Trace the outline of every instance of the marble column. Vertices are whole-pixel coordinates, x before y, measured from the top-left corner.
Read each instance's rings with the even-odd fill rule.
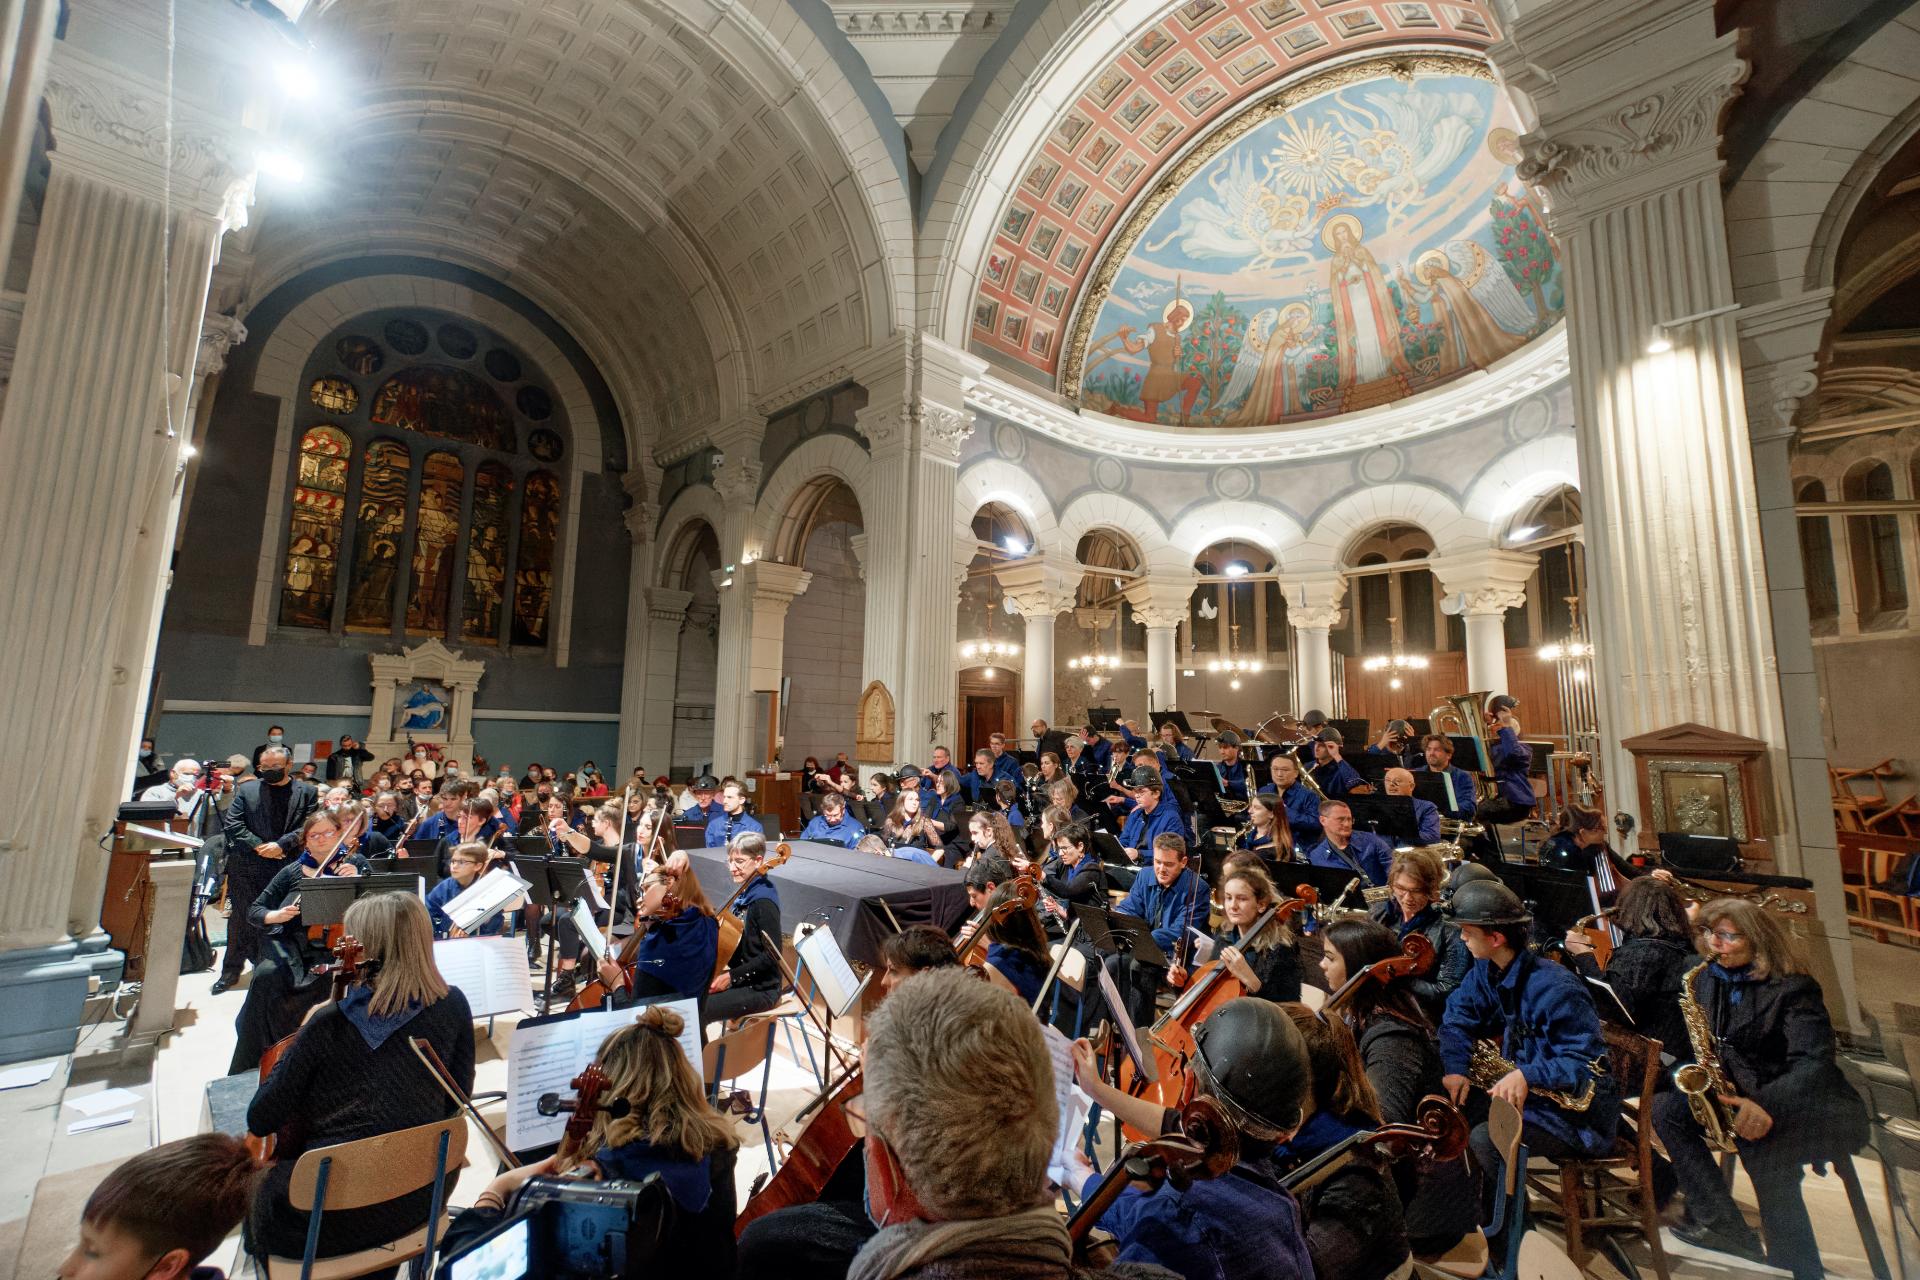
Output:
[[[1466,634],[1468,689],[1501,694],[1508,691],[1507,650],[1505,632],[1505,613],[1526,603],[1526,587],[1538,566],[1538,555],[1491,548],[1430,559],[1429,566],[1442,592],[1462,616]]]
[[[752,733],[749,670],[752,630],[751,599],[737,578],[760,482],[759,441],[752,423],[741,422],[730,432],[717,434],[724,454],[713,483],[722,500],[722,527],[717,531],[722,568],[712,575],[718,596],[713,767],[716,775],[740,775],[759,760]]]
[[[895,759],[923,760],[961,730],[954,718],[957,591],[953,579],[957,466],[960,452],[973,430],[973,413],[965,404],[966,387],[985,370],[984,361],[915,333],[890,342],[853,371],[856,379],[869,391],[868,404],[857,413],[857,425],[871,447],[871,491],[860,494],[865,532],[876,550],[868,558],[862,670],[863,682],[882,681],[895,701]]]
[[[33,152],[33,143],[39,120],[44,74],[60,18],[61,0],[10,0],[0,8],[0,79],[5,90],[0,95],[0,268],[9,262],[21,195]]]
[[[1036,552],[996,571],[995,575],[1015,610],[1026,622],[1022,672],[1022,714],[1017,731],[1023,734],[1034,720],[1055,721],[1055,629],[1057,616],[1073,608],[1082,568],[1071,560],[1063,562]]]
[[[1344,615],[1343,600],[1348,583],[1342,574],[1323,574],[1298,578],[1281,578],[1279,583],[1287,601],[1289,626],[1293,630],[1291,660],[1296,704],[1292,710],[1297,717],[1312,709],[1332,715],[1334,708],[1330,630],[1339,625]]]
[[[650,671],[649,584],[653,574],[654,533],[660,513],[656,504],[640,500],[637,494],[624,516],[631,544],[616,768],[608,776],[626,778],[633,767],[647,765],[644,726]],[[637,480],[637,470],[628,474]]]
[[[645,651],[643,695],[637,710],[639,729],[635,762],[644,765],[654,774],[668,772],[674,761],[674,736],[681,637],[689,622],[688,610],[693,598],[692,592],[661,587],[648,590],[645,607],[645,633],[640,641]]]
[[[1178,626],[1186,620],[1197,579],[1192,573],[1158,572],[1136,578],[1122,592],[1136,619],[1146,628],[1147,650],[1147,710],[1158,712],[1179,707]]]
[[[49,760],[65,760],[83,783],[64,803],[16,805],[0,829],[0,933],[0,1061],[71,1048],[89,973],[115,969],[97,924],[108,859],[98,847],[129,784],[165,582],[206,290],[222,234],[243,221],[252,179],[230,125],[176,100],[169,138],[166,88],[64,41],[46,67],[46,98],[55,140],[29,289],[0,430],[0,593],[14,630],[0,653],[0,717],[10,728],[0,747],[0,794],[25,797],[42,786]]]
[[[746,591],[750,613],[747,690],[750,695],[768,694],[770,701],[777,701],[784,668],[785,620],[792,601],[805,592],[813,574],[793,566],[767,561],[758,561],[736,572],[736,587]],[[754,736],[749,743],[751,763],[771,762],[779,753],[777,742],[770,752],[757,716],[753,717]],[[775,730],[784,738],[783,722]],[[757,696],[750,699],[757,706]]]

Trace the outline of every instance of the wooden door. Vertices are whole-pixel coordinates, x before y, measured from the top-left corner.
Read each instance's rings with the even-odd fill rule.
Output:
[[[974,751],[988,747],[990,736],[996,732],[1005,732],[1006,702],[1004,695],[990,695],[968,694],[966,700],[967,736],[964,750],[965,766],[971,769],[971,756]],[[956,760],[956,768],[963,762]]]

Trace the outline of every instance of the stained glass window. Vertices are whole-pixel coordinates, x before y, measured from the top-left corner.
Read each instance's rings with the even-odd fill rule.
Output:
[[[293,492],[290,528],[279,620],[281,625],[326,629],[331,625],[341,532],[346,500],[351,443],[345,433],[333,427],[319,426],[308,430],[301,439],[298,475]]]
[[[501,614],[506,595],[507,535],[513,479],[506,467],[496,462],[482,463],[476,472],[467,556],[465,601],[463,607],[462,638],[472,642],[492,644],[499,642]]]
[[[375,440],[367,449],[357,506],[352,577],[345,624],[348,631],[386,633],[392,629],[394,591],[406,521],[411,455],[407,447],[391,439]]]
[[[512,644],[544,647],[546,643],[561,495],[560,483],[552,473],[542,470],[528,474],[523,502],[513,607]]]
[[[349,335],[340,339],[336,345],[336,355],[342,365],[354,373],[364,377],[378,372],[384,363],[384,353],[372,339],[359,335]]]
[[[436,451],[425,458],[414,538],[411,585],[405,628],[412,633],[443,634],[447,627],[451,584],[455,570],[452,561],[459,532],[464,469],[457,455]]]
[[[428,343],[428,334],[423,325],[409,319],[395,319],[387,322],[383,332],[389,344],[404,355],[414,356],[424,352]]]
[[[372,423],[478,445],[503,452],[515,452],[515,433],[503,403],[485,382],[459,369],[422,365],[400,371],[381,385],[373,400],[370,414]]]
[[[358,406],[359,400],[358,392],[351,383],[341,378],[328,376],[316,379],[310,386],[309,397],[314,405],[326,412],[343,415],[352,413]]]

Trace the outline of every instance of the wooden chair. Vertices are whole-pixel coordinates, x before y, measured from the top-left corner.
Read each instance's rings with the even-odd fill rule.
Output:
[[[1894,878],[1910,855],[1904,849],[1869,846],[1866,850],[1866,880],[1862,889],[1863,911],[1867,927],[1877,941],[1885,942],[1889,931],[1904,934],[1910,942],[1920,938],[1920,901],[1905,894],[1882,890],[1877,886]],[[1883,907],[1891,913],[1893,922],[1890,927],[1883,914]]]
[[[757,1123],[762,1130],[771,1170],[777,1166],[774,1145],[766,1113],[776,1019],[761,1017],[744,1019],[739,1028],[706,1044],[703,1053],[704,1077],[710,1101],[718,1105],[721,1081],[739,1079],[759,1068],[761,1076],[757,1099],[743,1118],[750,1124]]]
[[[445,1174],[464,1165],[468,1128],[464,1115],[371,1138],[309,1150],[298,1158],[288,1192],[293,1207],[310,1213],[307,1240],[303,1258],[267,1257],[267,1280],[349,1280],[424,1255],[430,1257],[443,1226]],[[393,1240],[349,1254],[316,1258],[320,1229],[326,1211],[354,1210],[378,1204],[431,1187],[431,1210],[424,1225]]]
[[[1651,1248],[1655,1271],[1662,1280],[1670,1280],[1652,1184],[1653,1156],[1650,1106],[1660,1075],[1661,1042],[1603,1023],[1602,1032],[1609,1051],[1610,1068],[1621,1095],[1623,1128],[1607,1156],[1550,1160],[1551,1172],[1530,1175],[1530,1184],[1558,1203],[1567,1236],[1567,1255],[1582,1267],[1595,1251],[1589,1244],[1589,1235],[1598,1234],[1612,1253],[1619,1247],[1609,1236],[1623,1228],[1638,1230]],[[1625,1273],[1633,1273],[1620,1257],[1613,1258]]]

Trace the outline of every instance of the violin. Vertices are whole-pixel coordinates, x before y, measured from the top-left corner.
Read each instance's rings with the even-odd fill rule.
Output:
[[[1217,1009],[1247,993],[1243,983],[1220,958],[1202,967],[1189,981],[1186,991],[1149,1030],[1142,1047],[1153,1054],[1152,1076],[1136,1071],[1130,1058],[1123,1055],[1118,1064],[1118,1087],[1131,1095],[1148,1099],[1163,1107],[1178,1108],[1189,1095],[1192,1087],[1191,1057],[1198,1051],[1192,1033]],[[1271,925],[1318,904],[1319,898],[1313,885],[1297,885],[1296,896],[1276,903],[1251,924],[1243,937],[1250,942]],[[1127,1129],[1129,1136],[1143,1139],[1150,1136]]]
[[[314,966],[313,974],[330,977],[331,987],[326,1003],[336,1003],[343,998],[348,988],[359,981],[365,962],[364,946],[350,935],[342,934],[333,949],[333,963]],[[302,1146],[302,1136],[298,1126],[290,1124],[276,1134],[263,1136],[247,1133],[244,1142],[257,1163],[263,1165],[272,1161],[276,1151]],[[259,1082],[264,1083],[278,1064],[291,1049],[306,1024],[304,1020],[301,1026],[266,1049],[261,1057],[258,1069]]]
[[[744,933],[744,925],[741,919],[732,913],[732,907],[744,891],[758,877],[788,861],[791,856],[790,846],[782,841],[773,852],[766,855],[760,868],[740,883],[715,914],[719,929],[714,978],[726,969]]]
[[[652,922],[674,918],[685,909],[685,903],[670,889],[664,895],[657,910],[651,913],[636,912],[633,931],[624,941],[614,958],[624,975],[622,989],[631,989],[638,950]],[[582,987],[568,1006],[568,1012],[601,1008],[612,994],[603,980],[597,976]]]
[[[1460,1157],[1468,1145],[1469,1129],[1464,1116],[1444,1098],[1429,1094],[1417,1104],[1415,1124],[1394,1123],[1355,1133],[1291,1169],[1280,1177],[1283,1186],[1296,1195],[1306,1193],[1364,1153],[1377,1154],[1392,1162],[1416,1160],[1422,1169]]]
[[[1130,1186],[1152,1191],[1168,1181],[1183,1192],[1196,1181],[1224,1177],[1239,1160],[1238,1133],[1216,1101],[1197,1096],[1180,1107],[1178,1131],[1129,1143],[1067,1222],[1076,1262],[1089,1263],[1089,1232],[1106,1212]]]
[[[956,945],[955,956],[962,967],[984,964],[982,954],[988,939],[987,934],[990,925],[1011,917],[1021,910],[1032,910],[1037,904],[1040,892],[1037,881],[1025,875],[1018,875],[1004,886],[1009,892],[1000,902],[983,907],[970,924],[971,931]]]
[[[362,812],[354,817],[341,832],[332,851],[321,861],[312,874],[312,878],[338,874],[332,869],[342,853],[351,851],[358,843],[357,830],[366,822],[366,813]],[[343,923],[308,926],[308,939],[329,951],[334,951],[345,934]]]

